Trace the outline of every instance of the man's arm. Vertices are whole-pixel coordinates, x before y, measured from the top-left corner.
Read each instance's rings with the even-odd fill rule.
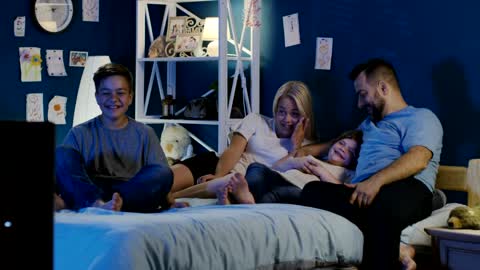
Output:
[[[350,203],[354,204],[356,202],[361,208],[370,205],[382,186],[397,181],[407,178],[416,174],[427,167],[428,163],[432,157],[432,152],[424,146],[414,146],[409,149],[409,151],[385,168],[381,170],[369,178],[355,185],[355,190],[352,194]]]

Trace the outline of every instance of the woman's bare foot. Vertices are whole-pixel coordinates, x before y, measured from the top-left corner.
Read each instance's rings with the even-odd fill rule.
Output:
[[[115,192],[112,196],[112,198],[111,200],[107,202],[103,202],[102,200],[97,200],[92,206],[92,207],[96,207],[108,210],[116,211],[120,211],[122,207],[123,203],[123,199],[121,197],[119,193]]]
[[[217,204],[220,205],[227,205],[231,204],[231,203],[228,196],[229,196],[229,191],[230,193],[232,189],[231,188],[230,183],[229,183],[222,188],[219,188],[216,193],[217,199]]]
[[[177,208],[183,208],[190,207],[190,204],[187,202],[178,201],[174,201],[171,205],[170,203],[170,209]]]
[[[55,193],[54,194],[54,209],[55,211],[59,211],[63,209],[66,209],[66,206],[64,201],[60,196]]]
[[[253,196],[249,190],[248,184],[245,178],[242,174],[238,173],[235,173],[232,177],[229,182],[229,184],[231,187],[231,193],[238,204],[255,204],[255,201]]]
[[[415,255],[415,250],[411,245],[403,244],[405,243],[400,243],[400,254],[399,259],[403,266],[403,270],[415,270],[416,268],[416,263],[413,259]]]

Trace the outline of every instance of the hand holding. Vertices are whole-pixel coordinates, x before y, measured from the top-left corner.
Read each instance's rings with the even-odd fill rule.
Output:
[[[377,182],[369,178],[357,184],[346,184],[347,186],[356,188],[352,195],[349,202],[352,204],[357,204],[361,208],[365,208],[369,206],[372,202],[378,193],[381,187]]]
[[[216,178],[216,176],[211,174],[206,174],[208,175],[204,175],[198,178],[196,181],[197,184],[203,183],[211,180],[215,178]]]

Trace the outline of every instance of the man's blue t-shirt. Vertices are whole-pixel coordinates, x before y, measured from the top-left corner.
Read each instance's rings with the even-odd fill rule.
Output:
[[[369,117],[360,124],[359,129],[363,131],[363,140],[356,170],[356,175],[351,183],[357,183],[363,181],[392,163],[414,146],[423,146],[430,150],[433,155],[426,168],[413,177],[421,181],[433,192],[439,164],[442,145],[443,129],[441,123],[434,113],[427,109],[423,108],[416,108],[412,106],[408,106],[403,109],[385,116],[381,121],[374,123]]]

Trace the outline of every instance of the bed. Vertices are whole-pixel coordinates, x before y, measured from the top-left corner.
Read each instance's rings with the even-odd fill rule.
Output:
[[[232,205],[224,206],[207,204],[195,207],[169,210],[161,213],[149,214],[115,212],[94,208],[86,208],[78,212],[65,210],[55,213],[54,242],[54,265],[56,270],[95,269],[241,269],[307,269],[337,266],[349,267],[360,264],[362,255],[363,235],[355,225],[342,217],[324,210],[294,205],[283,204]],[[478,195],[472,188],[479,184],[480,160],[470,160],[468,167],[456,166],[441,166],[437,179],[437,188],[468,192],[468,205],[473,205],[480,202]],[[423,229],[419,225],[411,231]]]

